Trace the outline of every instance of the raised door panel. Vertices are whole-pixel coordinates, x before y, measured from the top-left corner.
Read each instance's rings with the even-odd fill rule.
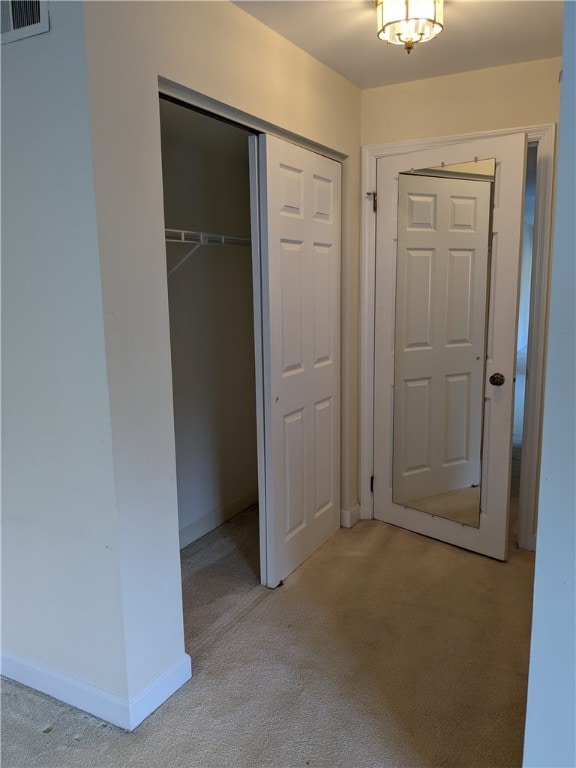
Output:
[[[334,415],[332,404],[332,398],[328,398],[314,405],[314,429],[315,433],[314,448],[315,500],[314,513],[316,517],[329,511],[333,505],[333,471],[334,467],[333,456],[334,447],[332,438],[334,427],[333,423]]]
[[[418,350],[427,349],[433,347],[433,329],[431,323],[433,299],[433,274],[435,253],[433,249],[417,249],[411,248],[406,250],[398,287],[398,296],[402,303],[402,310],[403,321],[398,327],[403,329],[403,335],[397,340],[402,344],[405,351],[412,354]]]
[[[331,298],[334,287],[333,273],[338,269],[332,244],[313,243],[313,279],[314,289],[313,300],[314,322],[314,353],[313,358],[315,367],[327,365],[333,363],[333,354],[334,344],[338,341],[333,337],[335,324],[332,316],[335,309]]]
[[[474,305],[474,268],[475,250],[450,249],[448,253],[446,311],[446,346],[451,347],[471,344],[474,327],[472,313]]]
[[[282,349],[282,372],[285,377],[304,372],[304,350],[302,304],[303,266],[303,243],[283,240],[280,244],[281,274]]]
[[[447,375],[445,381],[445,395],[444,416],[445,420],[443,462],[446,467],[467,463],[469,459],[470,435],[469,431],[470,421],[469,417],[470,397],[470,373]]]
[[[305,486],[306,482],[306,468],[304,464],[304,411],[300,410],[284,416],[283,422],[284,492],[284,536],[286,541],[303,528],[306,524]]]

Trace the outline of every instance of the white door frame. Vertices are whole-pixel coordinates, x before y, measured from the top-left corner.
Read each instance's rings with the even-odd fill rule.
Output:
[[[360,515],[362,519],[372,519],[374,515],[372,487],[374,468],[374,386],[376,219],[373,206],[373,194],[376,189],[377,159],[456,144],[463,144],[486,138],[498,137],[525,132],[528,143],[538,142],[534,245],[532,270],[531,315],[528,348],[530,376],[526,389],[522,468],[520,491],[521,506],[518,540],[520,546],[527,549],[535,549],[537,510],[537,501],[543,397],[547,314],[549,283],[555,136],[555,124],[550,124],[471,134],[372,145],[362,148],[362,186],[365,196],[362,209],[361,285],[360,314]]]

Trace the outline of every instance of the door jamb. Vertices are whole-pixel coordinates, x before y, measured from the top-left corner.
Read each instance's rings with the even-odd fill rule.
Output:
[[[529,143],[537,142],[537,172],[531,298],[531,315],[528,356],[530,367],[530,385],[527,376],[523,447],[523,468],[520,486],[521,508],[519,518],[518,544],[523,548],[535,549],[541,433],[548,306],[555,141],[555,124],[541,125],[471,134],[370,145],[362,148],[362,188],[365,195],[362,208],[362,221],[360,323],[360,513],[361,519],[372,519],[374,515],[373,503],[374,447],[374,365],[375,319],[376,218],[374,214],[373,195],[376,189],[377,162],[380,158],[455,144],[464,144],[476,140],[524,132]]]
[[[518,547],[535,551],[538,513],[538,500],[546,354],[549,289],[551,265],[551,248],[553,213],[553,194],[555,147],[555,126],[551,125],[537,134],[527,130],[528,142],[538,142],[537,155],[536,191],[534,222],[534,235],[530,300],[530,313],[522,453],[521,473],[519,494]]]

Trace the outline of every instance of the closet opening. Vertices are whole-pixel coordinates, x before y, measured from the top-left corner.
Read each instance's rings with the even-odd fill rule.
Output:
[[[248,136],[255,132],[162,95],[160,101],[162,163],[176,455],[176,464],[186,652],[192,653],[267,593],[260,584],[255,351]]]

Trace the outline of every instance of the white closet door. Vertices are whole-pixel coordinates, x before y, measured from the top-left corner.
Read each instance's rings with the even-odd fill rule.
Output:
[[[264,584],[274,588],[337,530],[340,524],[340,213],[341,201],[339,163],[274,137],[258,136],[259,232],[254,231],[253,241],[259,239],[261,292],[263,403],[263,452],[264,490],[261,482],[260,505],[264,504],[265,554],[261,577]]]
[[[378,159],[377,174],[378,210],[377,219],[374,422],[374,516],[378,519],[502,560],[507,558],[508,525],[516,329],[526,147],[526,137],[524,132],[507,136],[482,139]],[[480,523],[477,528],[394,503],[392,496],[394,379],[394,314],[395,308],[399,174],[413,170],[490,158],[496,159],[496,174],[493,204],[491,269],[488,289],[489,301],[486,341]],[[504,386],[493,386],[489,377],[498,372],[504,375]]]

